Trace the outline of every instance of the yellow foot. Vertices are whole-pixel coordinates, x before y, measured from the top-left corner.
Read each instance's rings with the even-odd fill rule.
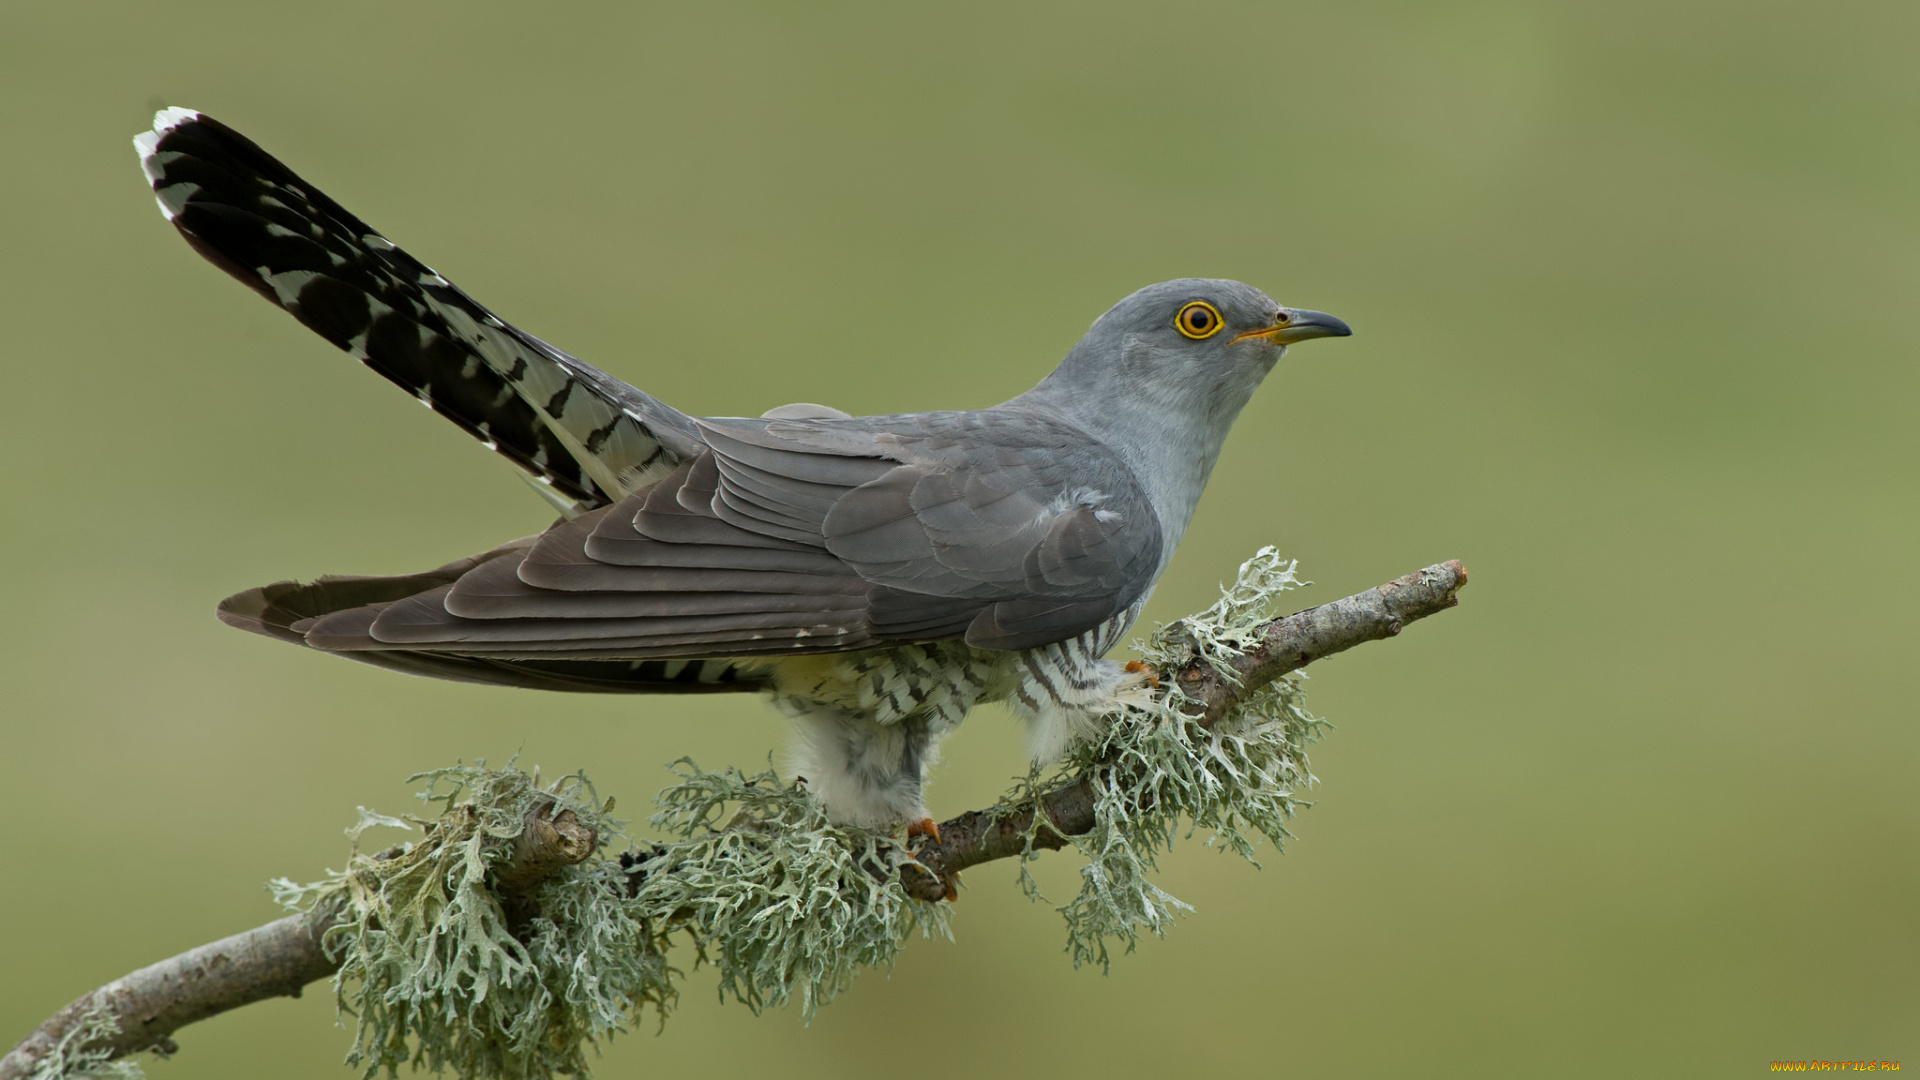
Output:
[[[930,817],[907,823],[907,836],[909,840],[919,836],[929,836],[936,845],[942,841],[937,824]]]

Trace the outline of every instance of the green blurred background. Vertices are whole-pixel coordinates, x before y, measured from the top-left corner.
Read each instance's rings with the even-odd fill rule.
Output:
[[[501,462],[196,257],[156,214],[127,141],[160,105],[185,104],[226,120],[508,318],[692,413],[744,414],[800,399],[866,412],[989,405],[1031,385],[1122,294],[1181,275],[1231,276],[1350,320],[1357,336],[1295,349],[1243,417],[1149,618],[1193,611],[1262,543],[1302,559],[1307,606],[1455,556],[1474,574],[1459,610],[1312,669],[1311,704],[1339,726],[1313,756],[1320,785],[1287,853],[1258,871],[1190,844],[1166,862],[1164,884],[1198,912],[1105,975],[1069,967],[1058,916],[1021,898],[1004,863],[970,872],[952,943],[913,942],[891,975],[869,974],[813,1023],[716,1004],[702,971],[667,1029],[617,1039],[600,1075],[960,1076],[981,1075],[1754,1075],[1774,1059],[1920,1059],[1920,681],[1903,577],[1914,555],[1917,391],[1911,299],[1920,285],[1920,4],[1652,3],[549,5],[8,4],[0,12],[8,421],[0,583],[0,1046],[89,986],[276,915],[260,883],[341,865],[355,805],[408,810],[407,773],[478,756],[589,774],[638,813],[678,756],[754,766],[783,741],[781,724],[755,700],[592,699],[414,681],[225,630],[211,609],[229,591],[288,576],[414,571],[541,527],[550,516]],[[328,995],[313,992],[192,1027],[153,1076],[347,1076]],[[1021,767],[1013,723],[996,709],[955,736],[930,796],[937,815],[986,804]],[[1048,857],[1041,878],[1057,901],[1072,895],[1075,859]]]

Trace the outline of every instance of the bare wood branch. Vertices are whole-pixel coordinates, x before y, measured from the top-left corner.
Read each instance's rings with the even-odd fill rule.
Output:
[[[327,910],[284,918],[141,969],[78,998],[39,1026],[0,1060],[0,1080],[23,1080],[92,1010],[103,1010],[117,1021],[121,1033],[98,1047],[117,1057],[151,1048],[171,1051],[174,1030],[243,1005],[277,996],[298,996],[303,986],[334,974],[341,962],[321,949],[320,937],[338,913]],[[1366,642],[1396,635],[1405,624],[1453,606],[1468,576],[1459,562],[1453,561],[1407,575],[1374,589],[1268,623],[1261,644],[1234,664],[1237,682],[1199,664],[1161,676],[1175,679],[1188,698],[1205,704],[1196,719],[1209,727],[1252,691],[1307,664]],[[906,870],[903,885],[922,899],[940,900],[950,876],[969,866],[1021,854],[1032,812],[1004,814],[990,810],[965,813],[940,825],[942,841],[920,847],[917,858],[928,873]],[[541,879],[563,866],[583,861],[595,849],[595,835],[567,812],[551,817],[551,803],[531,813],[509,861],[497,868],[494,879],[506,902],[523,899]],[[1094,827],[1092,791],[1083,783],[1071,783],[1047,793],[1040,802],[1051,828],[1040,831],[1035,847],[1055,850]]]
[[[1231,680],[1199,660],[1176,672],[1158,674],[1175,679],[1187,698],[1204,704],[1195,719],[1210,728],[1252,692],[1308,664],[1364,643],[1397,635],[1406,624],[1457,605],[1456,592],[1467,583],[1467,571],[1458,560],[1429,567],[1349,597],[1274,620],[1264,627],[1260,645],[1234,661]],[[939,825],[940,842],[928,842],[915,853],[925,872],[910,866],[902,869],[902,884],[909,894],[929,902],[950,894],[950,876],[968,867],[1021,854],[1034,823],[1032,810],[1008,812],[970,811]],[[1048,822],[1035,836],[1033,847],[1055,851],[1094,827],[1094,792],[1085,780],[1067,783],[1044,794],[1039,801]]]
[[[597,836],[594,830],[580,822],[572,810],[562,810],[557,816],[552,813],[555,804],[549,801],[535,805],[527,815],[522,832],[516,837],[510,858],[493,870],[493,887],[504,896],[530,894],[542,879],[563,867],[584,861],[593,851],[597,843]]]

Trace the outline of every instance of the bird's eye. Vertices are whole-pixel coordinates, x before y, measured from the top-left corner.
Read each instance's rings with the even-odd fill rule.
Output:
[[[1206,301],[1194,300],[1181,307],[1175,318],[1176,329],[1187,338],[1201,340],[1211,337],[1219,331],[1222,325],[1222,319],[1217,309]]]

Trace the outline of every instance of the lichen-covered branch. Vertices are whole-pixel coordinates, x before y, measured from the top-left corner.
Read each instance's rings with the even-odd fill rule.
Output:
[[[1454,560],[1417,571],[1375,588],[1269,622],[1260,629],[1258,646],[1227,661],[1227,672],[1196,658],[1176,672],[1166,672],[1186,698],[1200,706],[1193,711],[1200,726],[1211,727],[1257,690],[1313,662],[1368,642],[1396,635],[1409,623],[1457,605],[1456,592],[1467,583],[1467,570]],[[1036,827],[1034,808],[969,811],[940,825],[940,841],[920,847],[915,856],[928,872],[907,868],[902,883],[915,898],[937,900],[946,892],[948,876],[977,864],[1021,855],[1031,849],[1058,850],[1094,827],[1095,794],[1089,781],[1082,777],[1043,793],[1037,801],[1045,820]]]
[[[275,889],[299,913],[132,973],[72,1002],[0,1058],[0,1080],[136,1073],[116,1058],[147,1048],[169,1051],[177,1028],[253,1001],[290,994],[329,974],[359,1021],[350,1060],[371,1075],[406,1063],[481,1078],[584,1074],[582,1047],[623,1028],[645,1003],[664,1014],[677,995],[665,951],[669,936],[683,935],[721,970],[722,987],[753,1009],[797,999],[810,1013],[863,967],[888,965],[910,932],[945,934],[946,908],[938,902],[956,872],[982,862],[1075,845],[1089,856],[1082,895],[1063,907],[1074,962],[1107,963],[1107,942],[1159,932],[1184,905],[1151,883],[1154,856],[1188,826],[1213,830],[1214,840],[1250,858],[1259,837],[1280,844],[1299,790],[1313,783],[1304,752],[1322,723],[1303,711],[1292,671],[1452,606],[1467,574],[1458,562],[1443,563],[1329,604],[1268,621],[1273,599],[1297,584],[1292,564],[1268,549],[1249,561],[1215,607],[1159,631],[1144,652],[1162,684],[1156,699],[1123,705],[1106,737],[1075,751],[1056,786],[1035,793],[1036,779],[1000,807],[963,814],[941,825],[941,839],[909,855],[896,837],[832,827],[816,801],[770,774],[704,773],[689,762],[653,822],[679,838],[612,861],[588,859],[620,831],[582,776],[545,787],[519,770],[463,766],[427,773],[425,799],[447,804],[419,842],[352,859],[346,872],[308,887],[281,881]],[[363,811],[361,828],[409,823]]]
[[[245,1005],[277,996],[298,996],[306,985],[336,973],[343,959],[323,946],[324,935],[337,923],[341,903],[336,900],[194,949],[133,972],[76,999],[39,1026],[0,1059],[0,1080],[17,1080],[75,1072],[73,1060],[58,1070],[44,1068],[50,1057],[65,1052],[88,1062],[103,1062],[148,1049],[172,1052],[171,1035],[181,1027]],[[511,858],[493,869],[504,897],[527,894],[546,873],[586,858],[596,847],[593,831],[582,826],[570,811],[551,818],[552,802],[526,816],[526,829],[514,841]],[[84,1029],[91,1037],[81,1041],[73,1037]]]

